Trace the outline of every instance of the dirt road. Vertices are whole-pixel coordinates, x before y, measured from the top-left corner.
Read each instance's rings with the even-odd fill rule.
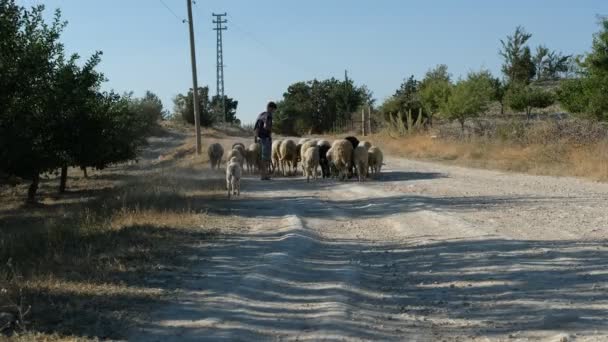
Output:
[[[234,341],[280,340],[473,341],[519,341],[536,340],[559,341],[608,341],[608,185],[577,180],[529,176],[460,168],[390,158],[384,173],[379,179],[363,183],[323,181],[308,184],[303,179],[277,179],[266,183],[249,177],[242,182],[243,195],[239,200],[210,202],[206,206],[211,213],[246,218],[247,227],[226,232],[222,238],[199,246],[198,266],[189,272],[176,300],[156,313],[132,334],[132,340],[149,341],[219,340]]]

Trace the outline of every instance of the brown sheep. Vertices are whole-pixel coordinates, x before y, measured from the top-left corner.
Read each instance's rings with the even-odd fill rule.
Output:
[[[211,169],[218,169],[221,165],[222,158],[224,154],[224,150],[221,144],[217,143],[214,143],[208,147],[208,155],[210,162]]]

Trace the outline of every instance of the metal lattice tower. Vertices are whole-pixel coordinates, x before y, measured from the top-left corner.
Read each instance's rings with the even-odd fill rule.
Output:
[[[217,25],[214,29],[217,33],[217,71],[216,82],[217,80],[216,88],[217,96],[221,99],[222,111],[222,120],[226,121],[225,95],[224,90],[224,77],[223,50],[223,46],[222,31],[227,30],[227,26],[223,25],[228,22],[224,17],[226,17],[226,13],[221,14],[217,14],[213,13],[212,15],[216,18],[212,22]]]

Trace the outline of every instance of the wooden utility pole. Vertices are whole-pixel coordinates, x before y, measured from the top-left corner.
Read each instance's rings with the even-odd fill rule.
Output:
[[[196,64],[196,57],[194,35],[193,21],[192,10],[192,0],[186,0],[187,4],[188,14],[189,34],[190,38],[191,58],[192,69],[193,87],[193,107],[195,127],[196,139],[196,151],[197,155],[201,155],[201,142],[200,121],[200,117],[198,95],[197,69]]]
[[[368,125],[367,127],[369,128],[368,130],[368,134],[373,134],[372,130],[371,121],[371,106],[372,105],[368,106],[368,115],[367,119]]]

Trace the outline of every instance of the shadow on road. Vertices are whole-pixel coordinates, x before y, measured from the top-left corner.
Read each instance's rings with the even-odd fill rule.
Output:
[[[565,330],[574,333],[580,329],[608,332],[608,317],[598,303],[607,304],[608,298],[605,285],[608,281],[606,241],[590,242],[569,241],[479,240],[455,240],[419,245],[375,244],[352,240],[324,240],[293,230],[273,234],[233,235],[204,247],[205,253],[211,257],[193,276],[205,277],[206,281],[195,280],[184,284],[183,291],[206,291],[201,302],[186,300],[165,319],[185,324],[176,328],[151,324],[145,327],[149,338],[163,339],[175,336],[197,336],[212,340],[238,338],[251,339],[268,338],[273,334],[293,337],[322,330],[332,336],[351,337],[374,340],[403,340],[426,328],[437,333],[463,335],[474,333],[488,336],[514,333],[521,331]],[[306,245],[306,254],[288,250],[294,243]]]

